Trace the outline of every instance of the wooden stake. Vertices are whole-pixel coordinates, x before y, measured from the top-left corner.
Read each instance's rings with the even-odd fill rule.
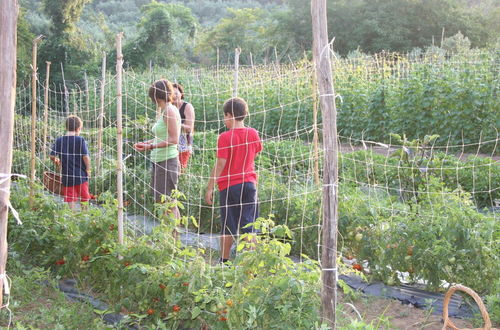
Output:
[[[324,161],[323,182],[323,221],[321,265],[322,269],[321,310],[322,322],[335,330],[335,317],[337,298],[337,278],[338,274],[336,261],[337,253],[337,230],[338,168],[338,152],[335,97],[327,29],[327,11],[326,0],[311,0],[311,6],[313,37],[313,56],[320,95],[320,104],[322,112],[323,128]]]
[[[86,116],[89,116],[90,106],[90,102],[89,87],[87,75],[86,71],[85,70],[84,75],[85,88],[86,104]]]
[[[37,109],[37,47],[43,36],[39,36],[33,40],[32,57],[32,98],[31,103],[32,107],[31,130],[31,141],[30,174],[30,182],[29,203],[31,207],[34,202],[34,189],[36,170],[36,131]]]
[[[96,172],[99,176],[101,167],[102,147],[103,126],[104,112],[105,93],[106,75],[106,55],[104,52],[102,63],[102,75],[100,87],[100,110],[98,118],[98,131],[97,144],[96,167]]]
[[[120,244],[124,244],[124,236],[123,215],[124,211],[123,200],[123,159],[122,155],[123,151],[123,140],[122,133],[123,135],[122,120],[122,75],[123,65],[122,42],[123,32],[116,34],[117,64],[116,62],[117,84],[117,110],[116,114],[117,118],[117,189],[118,211],[118,235]]]
[[[10,188],[11,184],[10,179],[12,160],[13,133],[14,127],[14,115],[16,88],[16,56],[17,22],[18,10],[17,1],[0,1],[0,107],[0,141],[2,141],[2,157],[0,157],[0,280],[0,309],[4,307],[3,302],[4,285],[5,286],[7,295],[8,285],[5,272],[7,259],[7,232],[8,216],[10,201]]]
[[[319,168],[319,152],[318,143],[319,145],[318,126],[317,122],[318,108],[317,99],[318,93],[318,89],[316,73],[313,73],[312,78],[313,102],[313,147],[314,169],[313,167],[314,175],[314,181],[316,185],[320,185]]]
[[[440,46],[442,49],[444,39],[445,31],[445,27],[442,27],[442,31],[441,40]]]
[[[60,63],[61,67],[61,73],[63,82],[64,90],[64,104],[65,114],[68,115],[70,114],[70,107],[69,92],[66,85],[65,80],[63,64],[62,62]]]
[[[236,48],[235,50],[234,67],[234,76],[233,93],[233,97],[237,97],[238,95],[238,84],[239,58],[241,52],[240,48]]]
[[[217,72],[219,72],[220,60],[220,53],[219,55],[220,51],[218,46],[217,49],[217,65],[216,63],[217,67]]]
[[[47,142],[48,120],[48,104],[49,90],[50,68],[51,62],[47,61],[46,64],[46,77],[44,95],[44,110],[43,141],[43,158],[45,162],[47,158]]]

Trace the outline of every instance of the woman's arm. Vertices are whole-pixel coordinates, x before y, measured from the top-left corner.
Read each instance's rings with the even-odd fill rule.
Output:
[[[194,108],[189,102],[185,107],[184,113],[185,115],[185,121],[183,125],[182,123],[182,129],[187,133],[193,133],[194,129],[195,115]]]

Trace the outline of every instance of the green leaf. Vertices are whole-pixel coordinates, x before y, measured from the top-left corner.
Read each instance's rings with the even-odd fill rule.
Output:
[[[197,306],[195,307],[194,307],[191,313],[192,314],[191,317],[193,320],[197,318],[201,313],[201,309]]]

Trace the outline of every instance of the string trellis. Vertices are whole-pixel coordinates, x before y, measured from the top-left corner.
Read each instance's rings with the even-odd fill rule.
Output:
[[[395,226],[398,217],[414,215],[412,204],[428,198],[429,221],[446,222],[448,216],[431,203],[439,199],[444,202],[462,192],[470,195],[469,201],[478,209],[487,209],[488,214],[496,218],[500,191],[500,173],[498,161],[498,134],[489,133],[472,141],[465,136],[460,144],[441,139],[425,145],[413,146],[390,139],[371,141],[372,137],[366,138],[373,115],[368,108],[350,101],[355,95],[379,88],[389,102],[391,93],[401,92],[407,82],[429,72],[440,75],[445,69],[459,76],[465,71],[479,79],[488,79],[490,73],[480,58],[438,61],[406,58],[394,60],[375,58],[339,59],[334,60],[338,98],[341,155],[339,169],[340,251],[347,255],[357,248],[348,242],[349,223],[345,222],[362,213],[358,208],[366,208],[373,218],[387,216],[386,226]],[[321,183],[315,180],[315,162],[322,162],[321,144],[314,146],[313,135],[316,128],[313,122],[313,103],[318,96],[311,83],[313,68],[305,62],[280,66],[240,67],[238,87],[239,95],[249,102],[250,115],[245,124],[258,130],[265,148],[255,162],[259,178],[258,193],[261,217],[273,214],[275,223],[288,225],[293,232],[292,253],[300,259],[302,254],[318,259],[321,245],[320,238],[322,216]],[[154,79],[164,78],[183,84],[186,100],[194,105],[196,115],[193,156],[188,167],[180,176],[179,189],[186,197],[182,214],[198,219],[199,228],[191,227],[184,237],[203,245],[203,237],[216,238],[220,230],[219,209],[203,203],[205,188],[215,160],[217,135],[224,130],[222,103],[232,95],[233,70],[227,66],[218,69],[173,69],[141,74],[126,70],[123,75],[124,179],[124,195],[129,235],[145,235],[157,219],[154,209],[150,183],[150,154],[135,151],[132,144],[152,138],[151,128],[157,113],[146,92]],[[116,195],[116,116],[115,75],[107,75],[105,84],[101,86],[101,81],[88,78],[82,86],[64,87],[53,84],[48,87],[48,100],[43,97],[46,86],[38,80],[36,101],[31,98],[29,85],[17,89],[15,144],[13,173],[28,174],[30,121],[29,117],[31,102],[36,102],[39,111],[36,137],[37,177],[41,179],[43,171],[55,171],[47,156],[54,139],[64,134],[64,118],[73,113],[84,120],[83,136],[88,142],[93,165],[99,157],[99,168],[95,168],[90,182],[91,192],[97,195],[108,192]],[[350,129],[350,122],[362,116],[368,125],[367,132]],[[442,189],[431,189],[422,184],[432,185],[435,180],[441,181]],[[217,260],[218,252],[208,248],[208,260]],[[48,121],[44,123],[43,108],[48,103]],[[104,110],[103,128],[99,127],[101,106]],[[102,149],[97,148],[100,129],[102,134]],[[46,145],[42,134],[46,124],[47,130]],[[101,88],[104,93],[104,104],[100,100]],[[368,96],[356,99],[367,101]]]

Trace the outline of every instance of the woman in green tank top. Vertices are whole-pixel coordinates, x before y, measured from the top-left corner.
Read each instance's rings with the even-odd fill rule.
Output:
[[[155,139],[134,144],[134,148],[138,151],[144,151],[151,150],[150,157],[152,164],[152,181],[151,186],[153,191],[155,202],[161,202],[163,195],[170,196],[173,189],[177,189],[179,172],[178,149],[178,144],[181,128],[181,120],[178,109],[172,104],[174,91],[171,83],[166,78],[153,83],[149,90],[149,95],[152,101],[156,104],[158,111],[157,119],[152,129]],[[179,209],[176,206],[172,211],[176,217],[180,217]]]

